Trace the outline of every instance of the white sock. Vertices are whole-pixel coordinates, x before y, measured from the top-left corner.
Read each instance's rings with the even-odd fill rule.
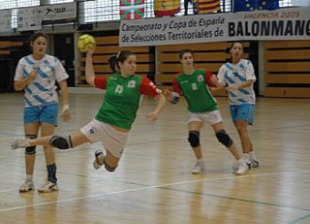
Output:
[[[253,152],[252,150],[249,154],[251,159],[253,160],[257,160],[256,157],[254,150]]]
[[[244,153],[241,158],[242,161],[243,159],[246,163],[250,163],[250,155],[245,153]]]
[[[203,158],[201,158],[196,160],[200,163],[204,162]]]
[[[33,175],[26,175],[26,180],[28,181],[32,181],[33,179]]]

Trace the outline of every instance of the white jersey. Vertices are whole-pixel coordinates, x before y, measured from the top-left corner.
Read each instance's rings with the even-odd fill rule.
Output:
[[[255,83],[256,79],[253,66],[250,60],[242,59],[241,59],[239,63],[235,64],[229,63],[228,62],[222,65],[220,69],[217,77],[218,77],[219,82],[226,84],[230,86],[238,86],[248,80],[253,80]],[[238,105],[247,103],[248,104],[255,104],[255,93],[253,89],[253,84],[252,86],[237,90],[231,91],[229,91],[229,96],[230,104],[233,105]]]
[[[58,103],[58,97],[57,95],[55,81],[60,82],[68,78],[68,75],[65,70],[58,58],[50,55],[46,55],[40,60],[35,60],[31,54],[20,59],[16,69],[14,81],[18,81],[24,78],[29,76],[32,69],[37,69],[37,75],[33,81],[24,89],[25,93],[25,103],[26,107],[46,105],[52,103]]]

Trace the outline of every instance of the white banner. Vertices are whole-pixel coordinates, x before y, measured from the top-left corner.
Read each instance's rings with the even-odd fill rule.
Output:
[[[12,30],[11,25],[12,14],[12,10],[11,9],[9,10],[1,10],[0,13],[0,32],[7,32]]]
[[[76,8],[76,4],[74,1],[73,3],[61,4],[56,5],[40,6],[28,8],[22,8],[18,9],[17,18],[18,27],[17,29],[18,31],[35,30],[41,30],[42,25],[62,23],[72,22],[76,21],[76,15],[77,17]]]
[[[72,3],[62,4],[58,5],[54,5],[44,6],[40,7],[42,11],[42,24],[45,25],[47,24],[64,23],[72,22],[76,21],[77,15],[76,3],[74,2]]]
[[[20,31],[39,30],[41,29],[41,14],[39,9],[37,8],[39,7],[36,7],[32,8],[22,8],[18,9],[17,16],[17,30]]]
[[[120,26],[119,42],[121,46],[145,46],[164,45],[190,43],[212,42],[242,40],[310,40],[310,7],[302,8],[289,8],[270,11],[263,11],[232,13],[210,14],[176,17],[134,20],[122,20]]]

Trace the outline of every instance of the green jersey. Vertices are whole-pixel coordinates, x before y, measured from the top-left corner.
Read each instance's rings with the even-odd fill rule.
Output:
[[[195,70],[193,74],[189,75],[185,74],[181,74],[176,77],[173,82],[173,91],[179,95],[183,94],[187,102],[188,106],[188,111],[196,113],[201,113],[209,111],[213,111],[218,109],[217,103],[215,99],[212,95],[208,86],[214,86],[210,80],[210,78],[212,75],[211,73],[204,70]]]
[[[157,88],[149,79],[134,75],[125,78],[118,74],[114,74],[107,78],[95,78],[95,87],[102,89],[106,89],[105,98],[103,102],[101,107],[96,116],[96,120],[110,124],[114,126],[120,127],[126,129],[130,129],[136,117],[136,113],[139,107],[141,94],[149,95],[155,97],[157,94]]]

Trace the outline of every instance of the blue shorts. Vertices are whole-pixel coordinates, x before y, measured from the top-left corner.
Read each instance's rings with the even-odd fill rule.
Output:
[[[238,105],[231,105],[230,108],[231,117],[234,122],[237,120],[246,120],[251,125],[253,125],[254,117],[255,105],[251,104],[242,104]]]
[[[25,107],[24,110],[24,123],[36,123],[38,122],[43,123],[47,123],[57,125],[58,119],[58,104],[48,104],[50,105],[39,106],[29,107]]]

